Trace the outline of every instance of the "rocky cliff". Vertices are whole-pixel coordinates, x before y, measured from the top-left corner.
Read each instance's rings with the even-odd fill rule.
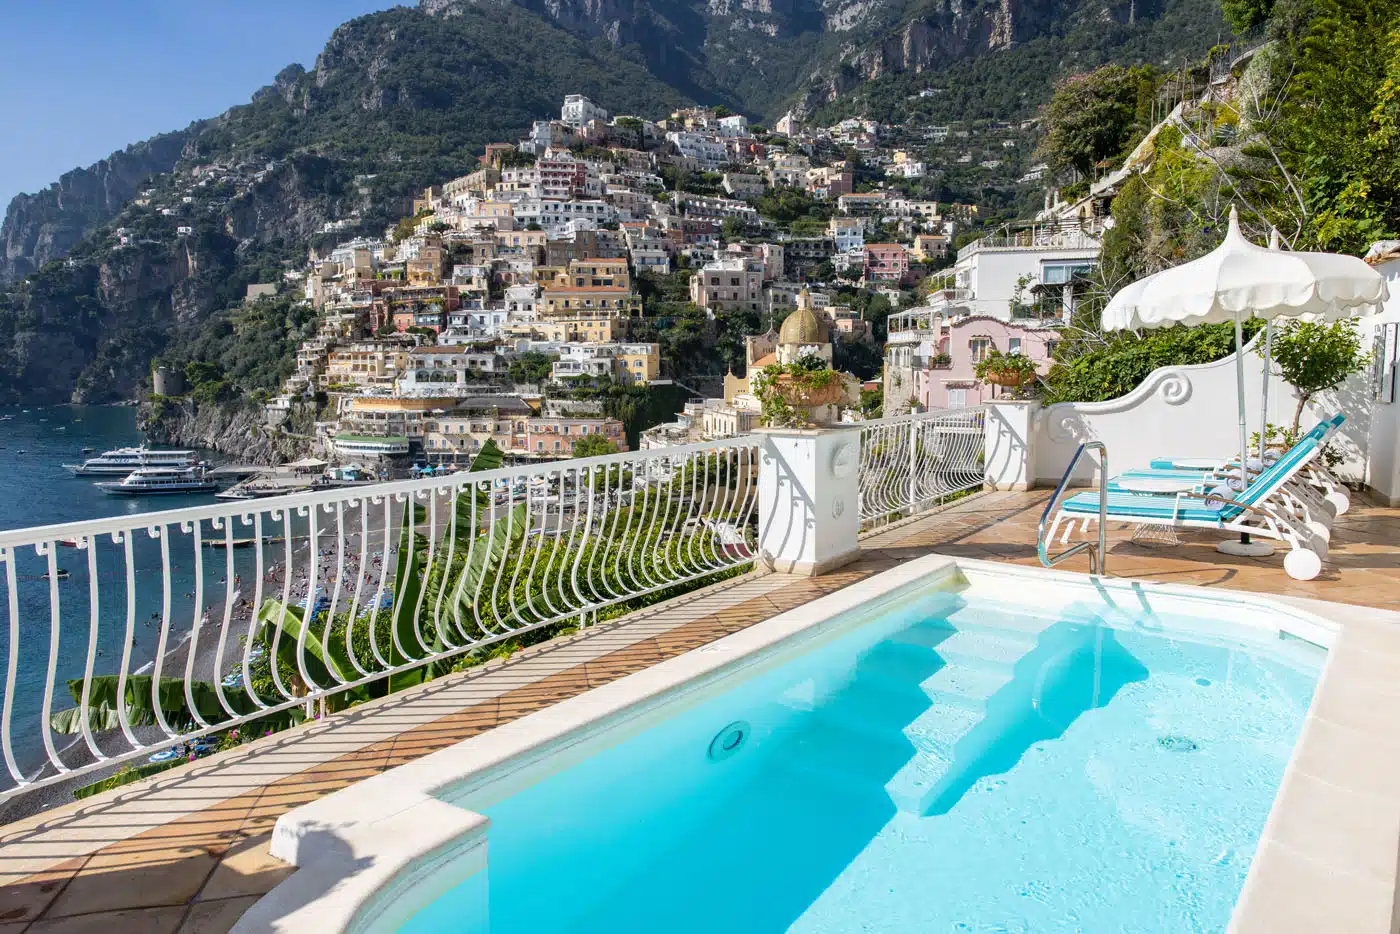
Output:
[[[173,170],[192,132],[187,130],[162,135],[126,148],[89,167],[71,170],[37,194],[19,194],[12,199],[0,228],[0,284],[23,277],[49,261],[64,257],[92,228],[111,219],[130,202],[139,189],[149,179]]]
[[[310,453],[311,443],[308,437],[270,426],[265,421],[263,407],[242,401],[205,406],[186,400],[178,403],[165,403],[158,412],[145,405],[140,414],[140,427],[150,443],[184,447],[201,447],[216,450],[247,464],[274,465],[288,462]]]

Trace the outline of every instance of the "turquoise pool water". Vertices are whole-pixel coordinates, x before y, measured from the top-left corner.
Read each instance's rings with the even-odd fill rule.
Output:
[[[974,934],[1069,932],[1217,932],[1225,929],[1322,666],[1323,649],[1256,630],[1154,616],[1105,622],[1088,605],[1041,616],[1033,608],[971,596],[933,594],[896,605],[876,618],[778,666],[676,710],[675,714],[503,799],[478,790],[454,802],[489,815],[487,868],[423,909],[400,931],[520,934],[550,932],[968,932]]]

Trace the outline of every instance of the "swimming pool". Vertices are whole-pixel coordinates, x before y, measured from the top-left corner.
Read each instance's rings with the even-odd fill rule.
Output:
[[[504,795],[499,787],[444,790],[441,798],[489,817],[487,867],[429,905],[399,929],[405,934],[440,932],[768,931],[1217,931],[1225,928],[1321,669],[1324,650],[1245,627],[1218,624],[1206,635],[1198,618],[1113,612],[1087,601],[1044,609],[973,588],[908,595],[824,645],[725,690],[542,780]]]
[[[254,931],[271,918],[315,918],[326,929],[381,934],[637,931],[1216,931],[1225,929],[1310,701],[1333,632],[1315,617],[1249,597],[945,559],[933,555],[300,808],[279,821],[273,851],[304,867],[244,919]]]

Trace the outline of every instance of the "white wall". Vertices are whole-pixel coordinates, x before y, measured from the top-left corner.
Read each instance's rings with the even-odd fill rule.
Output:
[[[1034,423],[1037,485],[1054,486],[1066,468],[1079,442],[1096,439],[1107,444],[1110,474],[1145,466],[1155,457],[1217,457],[1239,451],[1235,356],[1211,363],[1159,369],[1133,391],[1121,398],[1099,403],[1062,403],[1040,409]],[[1368,373],[1353,377],[1338,390],[1317,396],[1302,417],[1304,430],[1340,410],[1348,416],[1339,443],[1348,457],[1338,471],[1349,479],[1371,483],[1385,496],[1400,495],[1400,452],[1397,448],[1397,405],[1372,404]],[[1252,343],[1246,347],[1245,364],[1246,412],[1250,434],[1260,429],[1263,364]],[[1298,397],[1275,371],[1270,383],[1268,420],[1275,425],[1290,425]],[[1087,457],[1076,471],[1077,482],[1094,483],[1094,468]],[[1371,327],[1361,325],[1368,342]],[[1383,469],[1387,476],[1371,478]]]

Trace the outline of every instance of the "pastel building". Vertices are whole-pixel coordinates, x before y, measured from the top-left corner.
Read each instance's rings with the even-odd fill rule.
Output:
[[[976,365],[994,350],[1007,354],[1019,354],[1033,360],[1042,376],[1049,368],[1060,333],[1056,329],[1033,322],[1015,322],[979,315],[946,318],[926,307],[890,315],[884,372],[884,411],[888,416],[905,412],[915,405],[924,410],[974,406],[996,396],[1000,389],[977,380]]]

